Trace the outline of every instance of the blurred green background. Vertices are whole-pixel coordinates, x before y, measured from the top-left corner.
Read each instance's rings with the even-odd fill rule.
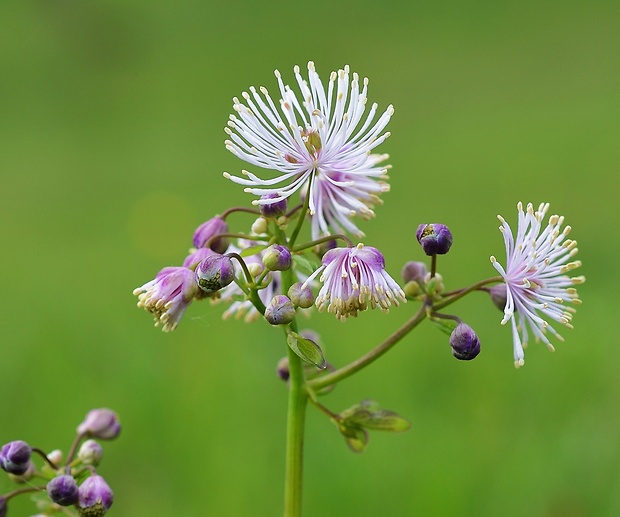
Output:
[[[248,167],[224,149],[224,128],[234,97],[252,85],[269,87],[275,97],[275,67],[293,84],[292,66],[313,59],[322,78],[345,64],[370,79],[369,98],[383,109],[392,102],[397,110],[389,126],[392,136],[380,149],[392,155],[391,190],[373,221],[362,223],[367,243],[381,247],[394,277],[406,260],[422,258],[412,235],[419,222],[446,222],[456,237],[451,253],[439,263],[449,290],[495,274],[487,258],[504,254],[496,216],[499,212],[514,224],[516,201],[551,202],[551,212],[564,214],[580,247],[587,283],[579,290],[584,303],[555,355],[535,343],[526,351],[526,367],[513,369],[510,329],[499,325],[501,315],[483,295],[474,295],[452,308],[479,333],[484,352],[472,363],[454,361],[444,336],[426,324],[371,368],[339,386],[324,402],[336,412],[370,396],[412,420],[412,430],[400,435],[373,434],[366,454],[351,454],[331,423],[311,408],[307,425],[304,511],[307,516],[513,515],[542,516],[620,515],[620,378],[617,365],[617,289],[620,85],[620,5],[616,2],[517,1],[261,2],[23,0],[0,3],[0,240],[1,244],[0,443],[19,438],[45,449],[68,448],[75,427],[90,408],[105,406],[120,412],[124,429],[120,440],[105,445],[106,457],[100,469],[115,490],[114,516],[269,516],[281,514],[286,389],[273,373],[285,346],[277,328],[220,321],[221,307],[194,303],[176,332],[167,335],[152,327],[152,317],[136,307],[131,291],[151,278],[161,267],[182,261],[196,225],[231,206],[249,203],[252,198],[221,175]],[[342,324],[328,315],[315,315],[309,324],[322,335],[329,361],[340,366],[369,349],[416,310],[413,303],[384,314],[372,312]],[[12,515],[28,515],[27,505],[11,505]],[[239,214],[230,221],[242,230],[250,222]],[[3,478],[0,493],[11,486]]]

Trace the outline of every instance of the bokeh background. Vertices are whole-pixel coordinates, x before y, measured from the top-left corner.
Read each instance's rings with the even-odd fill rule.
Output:
[[[446,222],[456,236],[452,250],[438,265],[449,288],[457,288],[494,274],[489,255],[504,256],[496,213],[514,223],[516,201],[551,202],[551,212],[565,215],[579,244],[587,282],[579,291],[584,302],[554,355],[535,343],[526,352],[526,367],[513,369],[510,329],[499,325],[501,314],[479,293],[452,308],[480,334],[484,352],[472,363],[454,361],[444,335],[425,324],[374,366],[339,386],[324,402],[336,412],[369,397],[411,419],[412,430],[398,435],[374,433],[366,454],[351,454],[332,424],[311,408],[307,425],[304,511],[306,516],[447,515],[583,516],[620,514],[620,377],[618,373],[618,200],[620,92],[620,5],[616,2],[517,1],[261,2],[22,0],[0,4],[0,269],[2,296],[0,303],[0,443],[19,438],[45,449],[68,448],[75,427],[91,407],[111,407],[120,413],[124,429],[120,440],[105,445],[106,457],[100,469],[115,490],[114,516],[269,516],[281,514],[286,388],[275,376],[275,365],[285,351],[281,333],[267,325],[220,321],[223,307],[194,303],[174,334],[154,329],[149,315],[136,307],[131,291],[151,278],[161,267],[182,261],[196,225],[231,206],[249,203],[252,198],[221,175],[248,167],[224,149],[224,128],[235,96],[255,84],[276,91],[275,68],[292,84],[292,66],[313,59],[322,77],[346,64],[370,80],[369,97],[383,109],[393,103],[392,136],[380,149],[392,155],[391,190],[373,220],[363,224],[367,243],[382,248],[394,277],[407,260],[423,258],[412,235],[419,222]],[[340,366],[369,349],[416,309],[411,303],[385,314],[371,312],[344,324],[319,314],[307,323],[322,335],[329,361]],[[29,515],[28,505],[12,504],[12,515]],[[251,221],[232,215],[231,224],[244,230]],[[0,492],[11,486],[2,478]]]

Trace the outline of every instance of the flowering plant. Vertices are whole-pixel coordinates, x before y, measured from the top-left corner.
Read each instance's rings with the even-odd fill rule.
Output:
[[[571,227],[562,227],[565,218],[553,215],[544,223],[549,204],[519,206],[516,235],[504,218],[499,216],[506,249],[506,267],[493,256],[490,260],[499,274],[457,290],[447,290],[438,269],[438,256],[448,254],[454,238],[445,224],[420,224],[415,235],[431,264],[411,260],[402,268],[402,288],[387,271],[385,259],[379,248],[351,241],[365,236],[354,220],[372,218],[381,193],[389,191],[387,155],[375,152],[391,133],[384,131],[394,111],[390,105],[379,115],[376,103],[367,111],[368,79],[362,80],[347,67],[332,73],[325,85],[310,61],[306,80],[296,66],[294,74],[299,92],[284,84],[281,74],[276,71],[280,100],[275,102],[266,88],[251,88],[235,100],[228,124],[226,146],[234,155],[263,170],[260,174],[244,170],[241,175],[223,174],[255,197],[253,207],[233,207],[205,222],[194,233],[193,246],[182,266],[164,268],[150,281],[134,290],[139,306],[153,314],[155,321],[165,332],[175,330],[190,303],[208,298],[215,304],[228,304],[223,317],[243,317],[246,322],[261,320],[282,328],[287,354],[278,365],[278,375],[287,382],[288,394],[284,515],[291,517],[301,514],[303,436],[306,406],[310,403],[334,422],[350,449],[359,453],[367,448],[370,430],[401,432],[411,427],[406,418],[367,399],[339,412],[332,411],[320,400],[333,386],[374,362],[426,319],[448,334],[453,356],[459,360],[473,360],[481,351],[481,342],[473,328],[458,317],[444,312],[447,307],[476,290],[488,293],[492,302],[504,312],[501,324],[511,322],[515,367],[524,365],[524,350],[530,334],[553,350],[547,334],[562,339],[548,320],[570,328],[575,305],[580,302],[575,287],[585,279],[567,274],[581,264],[573,259],[577,251],[576,242],[567,238]],[[298,329],[297,317],[314,306],[344,320],[376,307],[385,312],[409,300],[418,304],[407,322],[350,364],[337,368],[327,361],[315,331]],[[253,220],[242,232],[230,232],[227,220],[232,213],[249,214]],[[302,241],[302,228],[309,223],[309,241]]]
[[[89,412],[82,423],[77,428],[75,438],[65,459],[61,450],[55,450],[48,453],[21,440],[12,441],[1,447],[0,454],[0,466],[15,483],[25,486],[0,496],[0,517],[8,515],[8,504],[11,499],[24,494],[32,494],[40,515],[62,514],[72,516],[89,517],[104,516],[112,505],[114,496],[112,491],[102,476],[98,475],[96,469],[103,457],[103,449],[97,440],[113,440],[120,434],[121,427],[116,413],[108,409],[100,408]],[[45,463],[38,468],[32,458],[33,454],[40,456]],[[45,481],[44,485],[36,485],[37,480]]]

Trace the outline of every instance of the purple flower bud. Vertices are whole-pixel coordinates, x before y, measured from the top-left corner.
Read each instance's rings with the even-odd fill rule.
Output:
[[[103,449],[101,445],[94,440],[90,439],[84,442],[81,446],[78,452],[78,457],[84,464],[89,465],[97,466],[101,462],[103,455]]]
[[[448,227],[442,224],[433,223],[435,224],[423,224],[419,225],[416,235],[418,241],[421,245],[426,255],[431,256],[440,254],[446,254],[449,250],[452,244],[452,235]]]
[[[277,373],[279,378],[284,381],[288,381],[290,374],[288,357],[282,357],[277,364]]]
[[[292,257],[288,248],[278,244],[274,244],[265,249],[262,260],[265,267],[271,271],[286,271],[291,267],[292,261]]]
[[[419,283],[423,283],[426,275],[428,271],[426,264],[422,262],[408,261],[404,266],[401,272],[401,275],[405,283],[415,281]]]
[[[223,255],[212,255],[200,262],[197,266],[195,272],[195,278],[198,285],[203,291],[209,294],[215,293],[232,282],[235,277],[235,271],[234,266],[230,257]]]
[[[77,507],[81,516],[103,516],[113,503],[113,492],[103,478],[98,475],[92,475],[81,484],[78,491],[79,498]]]
[[[217,216],[200,225],[194,232],[193,241],[194,247],[199,248],[205,247],[205,244],[212,238],[220,234],[228,232],[228,225],[221,217]],[[225,237],[214,239],[209,243],[208,247],[217,253],[223,253],[227,250],[229,243],[229,239]]]
[[[117,414],[112,410],[104,408],[92,410],[87,414],[85,420],[77,427],[77,433],[83,435],[106,440],[117,438],[120,433],[121,428]]]
[[[6,517],[8,511],[6,499],[2,496],[0,496],[0,517]]]
[[[314,302],[314,296],[312,290],[308,285],[304,287],[302,283],[298,282],[290,287],[287,294],[290,299],[294,305],[303,308],[308,308],[312,306]]]
[[[30,460],[32,449],[26,442],[19,440],[6,443],[0,451],[0,467],[7,472],[16,475],[23,475],[28,469],[30,465]]]
[[[273,193],[262,196],[259,205],[260,211],[262,216],[269,218],[273,218],[275,219],[285,214],[287,209],[287,199],[283,199],[270,203],[264,202],[267,200],[276,198],[280,197],[277,193]]]
[[[51,500],[55,503],[62,506],[69,506],[75,504],[78,500],[78,486],[73,476],[65,474],[66,475],[59,475],[48,482],[46,489]]]
[[[489,289],[489,293],[492,301],[495,306],[503,312],[505,308],[507,301],[507,287],[505,283],[495,285]]]
[[[216,254],[212,249],[203,247],[197,249],[188,255],[185,259],[183,263],[183,267],[191,269],[195,269],[196,265],[209,256]]]
[[[472,360],[480,353],[480,342],[478,337],[472,328],[468,325],[461,322],[453,331],[450,337],[450,344],[452,348],[452,352],[455,357],[460,360]]]
[[[282,325],[292,322],[295,316],[295,307],[289,298],[284,295],[276,295],[274,297],[266,308],[264,316],[269,323],[273,325]]]

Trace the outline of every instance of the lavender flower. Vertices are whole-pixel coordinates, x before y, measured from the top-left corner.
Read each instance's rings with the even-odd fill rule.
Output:
[[[225,253],[228,247],[229,239],[225,237],[215,238],[218,234],[223,234],[228,232],[228,224],[219,216],[217,216],[203,223],[195,230],[193,238],[193,243],[196,248],[204,247],[207,242],[211,240],[208,247],[214,251],[221,254]]]
[[[308,62],[308,81],[302,79],[298,65],[293,69],[301,94],[300,100],[290,87],[284,85],[279,72],[275,71],[281,97],[278,109],[265,87],[260,87],[260,93],[253,87],[242,95],[246,104],[235,98],[233,107],[239,116],[231,115],[226,131],[230,138],[226,143],[227,150],[253,165],[279,172],[276,178],[262,179],[248,171],[242,171],[246,179],[224,173],[224,177],[247,187],[245,191],[262,197],[253,204],[262,205],[286,199],[306,185],[313,238],[329,233],[329,227],[339,233],[347,231],[357,236],[364,235],[350,219],[354,215],[367,219],[374,216],[373,205],[380,202],[379,195],[390,188],[384,181],[389,166],[377,166],[389,157],[372,153],[391,133],[382,133],[393,113],[392,105],[374,122],[378,104],[373,104],[365,118],[368,79],[363,80],[361,89],[358,75],[353,72],[351,81],[348,65],[337,72],[332,72],[326,90],[315,69],[313,62]]]
[[[369,306],[374,309],[377,305],[386,313],[392,304],[397,306],[400,300],[407,301],[403,291],[384,269],[385,262],[382,254],[376,248],[359,244],[355,247],[351,248],[335,248],[327,252],[322,259],[322,265],[304,282],[304,287],[321,272],[320,280],[323,284],[315,303],[319,310],[327,308],[328,312],[334,312],[336,317],[343,320],[351,316],[356,317],[359,311],[365,311]]]
[[[185,267],[165,267],[157,274],[155,279],[134,290],[133,294],[138,296],[138,307],[142,307],[154,315],[155,326],[162,325],[163,332],[169,332],[176,328],[189,304],[199,292],[199,288],[194,278],[194,271]]]
[[[577,242],[566,238],[572,227],[566,226],[560,231],[565,218],[554,214],[549,219],[547,226],[543,228],[542,221],[549,207],[548,203],[542,203],[536,212],[531,203],[527,205],[527,211],[523,212],[523,206],[519,201],[518,206],[518,225],[516,237],[513,237],[510,226],[501,216],[497,216],[502,224],[499,230],[503,233],[506,249],[507,261],[505,270],[492,255],[491,262],[504,279],[506,287],[506,302],[502,324],[510,321],[512,326],[515,366],[520,368],[524,363],[524,353],[523,348],[527,345],[529,328],[537,341],[543,341],[551,351],[555,350],[546,335],[547,330],[562,342],[564,340],[557,332],[543,317],[553,320],[571,329],[571,321],[575,308],[567,307],[563,303],[581,304],[574,286],[585,281],[583,276],[569,278],[566,273],[581,266],[581,261],[570,261],[577,253]],[[515,312],[520,320],[517,325]]]
[[[83,422],[77,428],[77,434],[84,435],[101,439],[108,440],[117,438],[121,431],[121,427],[118,416],[115,411],[105,408],[98,408],[88,412]]]
[[[104,515],[113,503],[114,496],[112,491],[104,479],[98,475],[91,475],[79,486],[79,500],[77,506],[78,511],[82,517],[98,515],[96,516]]]

